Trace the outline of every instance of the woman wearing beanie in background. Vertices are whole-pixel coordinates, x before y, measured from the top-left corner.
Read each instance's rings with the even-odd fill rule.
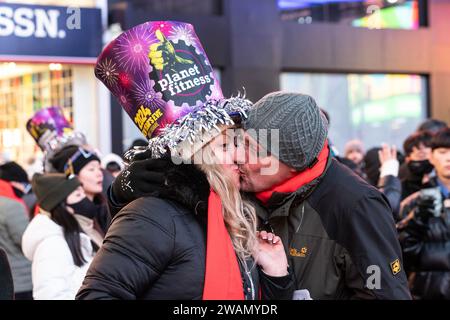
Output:
[[[82,282],[95,250],[101,245],[102,237],[94,229],[88,234],[84,233],[78,221],[77,208],[86,197],[84,191],[76,177],[66,178],[65,174],[35,174],[32,181],[33,190],[35,191],[41,211],[30,223],[24,233],[22,240],[22,249],[25,255],[32,263],[33,298],[40,300],[69,300],[73,299]]]
[[[87,197],[75,208],[80,215],[79,222],[84,230],[87,222],[86,229],[91,227],[89,222],[94,222],[94,228],[104,236],[109,225],[110,221],[110,216],[107,204],[103,197],[102,190],[103,174],[101,169],[100,160],[94,152],[78,146],[67,146],[54,155],[50,160],[51,163],[58,172],[66,174],[67,177],[76,175]],[[88,219],[82,219],[81,216],[83,216]]]

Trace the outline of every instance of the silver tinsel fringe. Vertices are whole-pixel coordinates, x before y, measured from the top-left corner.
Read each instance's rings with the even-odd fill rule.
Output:
[[[149,140],[148,146],[135,148],[126,152],[124,156],[127,162],[132,162],[136,155],[150,150],[151,158],[160,158],[166,154],[169,150],[173,150],[182,142],[186,140],[193,144],[197,137],[203,133],[215,129],[220,131],[218,125],[235,125],[232,116],[239,116],[242,120],[246,119],[248,110],[252,107],[253,103],[245,98],[245,94],[239,95],[227,99],[217,100],[208,100],[202,107],[198,107],[188,114],[173,123],[166,126],[158,136]]]

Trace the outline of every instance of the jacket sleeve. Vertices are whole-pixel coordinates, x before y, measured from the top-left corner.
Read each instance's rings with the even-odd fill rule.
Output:
[[[292,300],[295,288],[295,284],[292,271],[290,268],[288,269],[289,273],[288,275],[281,277],[273,277],[268,275],[263,271],[259,267],[259,275],[261,291],[261,296],[262,300]]]
[[[21,247],[21,242],[22,236],[29,223],[28,214],[25,208],[21,203],[17,202],[12,202],[8,207],[4,209],[7,216],[5,220],[6,226],[10,237],[19,248]]]
[[[352,290],[354,299],[410,299],[411,297],[408,289],[406,275],[403,269],[402,262],[401,250],[390,207],[382,194],[374,190],[356,202],[355,206],[347,211],[342,227],[339,240],[347,251],[345,274],[346,287]]]
[[[126,207],[114,218],[102,245],[91,264],[82,286],[79,291],[76,298],[81,300],[104,299],[136,299],[154,283],[170,261],[174,247],[174,226],[171,217],[167,217],[167,208],[154,203],[147,208],[140,208],[132,203]],[[150,210],[152,214],[143,214]]]
[[[121,209],[127,205],[128,204],[124,204],[118,203],[114,197],[112,190],[112,183],[108,188],[106,192],[106,196],[108,204],[108,206],[111,217],[114,217]]]
[[[396,177],[392,175],[388,175],[379,179],[378,186],[380,190],[386,197],[391,208],[392,208],[394,220],[396,221],[400,220],[399,213],[401,198],[402,189],[401,188],[401,184],[400,180]]]
[[[411,271],[433,271],[450,270],[450,257],[448,253],[450,252],[450,240],[448,234],[449,227],[443,217],[431,217],[426,224],[420,220],[414,218],[410,220],[401,235],[401,241],[405,260],[411,268]]]
[[[84,276],[88,267],[87,263],[81,268],[74,265],[71,253],[64,239],[59,236],[51,236],[41,242],[34,253],[33,260],[33,298],[37,300],[73,300],[77,291],[81,285]]]

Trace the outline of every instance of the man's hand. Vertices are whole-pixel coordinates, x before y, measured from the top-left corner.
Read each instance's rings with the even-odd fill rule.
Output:
[[[115,201],[123,205],[124,205],[140,197],[151,194],[164,188],[165,180],[165,176],[164,172],[172,163],[170,158],[155,159],[149,158],[141,160],[137,160],[133,162],[117,176],[112,185],[111,190]]]
[[[390,147],[390,146],[386,144],[382,144],[381,150],[377,152],[379,153],[378,154],[381,165],[387,161],[390,160],[397,160],[397,150],[395,146]]]
[[[151,63],[155,68],[155,69],[160,71],[168,65],[172,69],[175,63],[188,64],[193,64],[193,61],[188,59],[183,58],[177,55],[173,46],[171,42],[167,40],[160,30],[158,29],[155,33],[159,43],[154,43],[150,45],[150,49],[149,56]]]
[[[397,159],[397,150],[395,146],[390,147],[390,146],[386,144],[382,144],[381,150],[378,151],[378,155],[381,166],[380,167],[380,179],[388,175],[392,175],[396,177],[398,176],[399,166],[399,162]]]
[[[267,275],[274,277],[280,277],[288,275],[288,263],[286,255],[281,239],[273,234],[265,231],[257,232],[258,245],[256,251],[253,255],[256,262],[262,269]]]

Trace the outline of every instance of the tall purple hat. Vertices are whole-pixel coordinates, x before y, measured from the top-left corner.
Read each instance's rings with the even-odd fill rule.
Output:
[[[195,134],[202,130],[208,130],[215,127],[217,123],[234,124],[229,113],[245,113],[244,109],[251,106],[251,102],[240,98],[233,98],[234,103],[229,99],[224,99],[218,80],[192,25],[186,23],[171,21],[156,21],[143,23],[123,33],[111,42],[99,56],[95,70],[96,77],[102,81],[118,100],[120,104],[149,142],[153,157],[158,157],[181,142],[187,139],[193,140]]]
[[[66,118],[65,118],[61,108],[52,106],[37,111],[27,122],[26,126],[27,130],[36,142],[43,152],[55,151],[71,141],[75,144],[85,144],[86,142],[85,136],[82,133],[74,131],[72,126]]]

